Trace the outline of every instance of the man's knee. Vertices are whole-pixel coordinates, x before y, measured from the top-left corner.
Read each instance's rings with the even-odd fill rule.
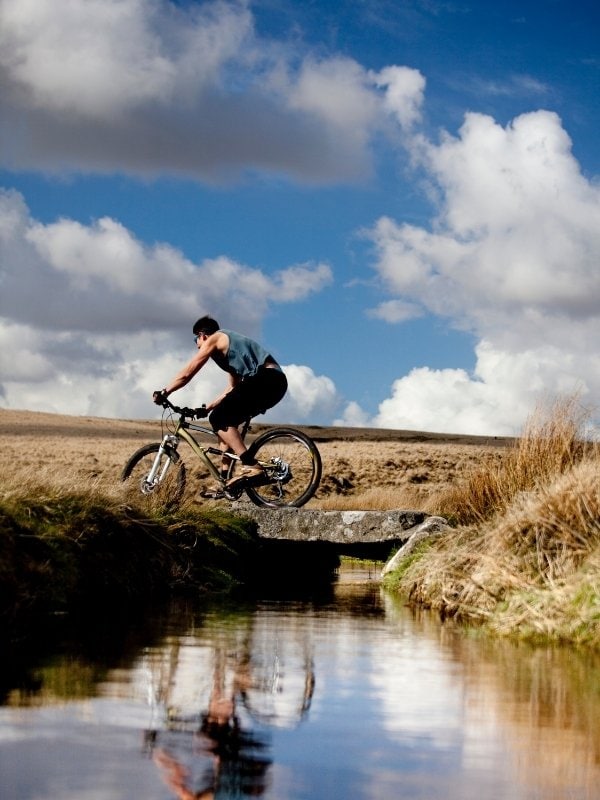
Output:
[[[237,411],[233,408],[222,408],[218,405],[211,413],[208,418],[210,424],[215,432],[224,431],[231,427],[236,428],[244,421],[245,417],[243,413]]]
[[[226,430],[230,425],[223,420],[223,415],[217,406],[209,415],[208,420],[211,426],[216,433],[220,430]]]

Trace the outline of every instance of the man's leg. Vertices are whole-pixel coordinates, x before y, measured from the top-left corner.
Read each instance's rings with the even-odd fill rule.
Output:
[[[219,441],[220,448],[223,454],[221,462],[221,467],[220,471],[222,480],[227,480],[230,464],[230,460],[225,453],[232,452],[241,457],[247,450],[237,427],[231,426],[223,430],[216,431]],[[217,484],[208,487],[201,496],[216,499],[223,497],[223,488]]]
[[[251,456],[243,441],[238,427],[231,424],[232,420],[241,421],[257,413],[256,394],[261,385],[256,376],[235,386],[211,412],[209,420],[219,439],[223,450],[228,449],[240,458],[242,469],[236,469],[236,476],[227,483],[229,485],[236,481],[264,476],[264,471],[258,465],[255,458]]]
[[[222,444],[227,448],[232,450],[237,455],[241,457],[246,451],[247,449],[242,439],[238,427],[231,426],[225,429],[217,431],[217,435]]]
[[[227,482],[227,486],[229,487],[238,482],[246,481],[263,477],[265,472],[257,463],[255,458],[249,457],[248,450],[241,438],[238,428],[230,426],[224,430],[219,430],[217,433],[222,443],[240,457],[241,465],[241,469],[237,469],[234,477]]]

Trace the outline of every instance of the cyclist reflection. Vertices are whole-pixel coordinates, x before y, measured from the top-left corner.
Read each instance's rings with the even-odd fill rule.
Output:
[[[153,760],[160,770],[165,783],[180,800],[209,800],[216,797],[239,798],[261,796],[267,788],[267,774],[271,761],[265,756],[266,742],[255,732],[243,729],[236,711],[236,702],[249,686],[249,672],[247,662],[237,666],[230,688],[226,689],[225,658],[221,651],[215,659],[212,689],[207,711],[194,720],[176,716],[170,716],[167,731],[153,731],[148,738],[153,744]]]

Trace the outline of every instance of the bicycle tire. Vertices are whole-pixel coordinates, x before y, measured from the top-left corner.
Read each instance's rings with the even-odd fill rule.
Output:
[[[186,484],[186,471],[185,466],[177,451],[168,445],[164,446],[164,452],[160,462],[155,481],[151,484],[146,481],[162,443],[157,442],[143,446],[132,455],[124,466],[121,476],[121,482],[130,482],[132,489],[137,496],[145,497],[158,504],[164,504],[171,505],[179,503],[184,493]]]
[[[274,428],[259,436],[249,448],[250,453],[260,462],[267,464],[266,471],[272,478],[265,485],[245,487],[245,491],[250,500],[257,506],[274,508],[281,507],[300,507],[313,497],[320,483],[322,472],[322,463],[320,454],[314,441],[304,433],[292,428]]]

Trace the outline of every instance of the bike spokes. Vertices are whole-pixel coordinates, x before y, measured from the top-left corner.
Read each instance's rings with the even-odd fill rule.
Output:
[[[247,493],[252,501],[259,505],[272,506],[301,506],[314,494],[320,480],[321,470],[321,460],[317,449],[312,440],[299,432],[288,429],[277,429],[267,433],[256,442],[253,449],[255,456],[265,471],[266,478],[260,486],[248,487]]]
[[[142,448],[133,455],[124,468],[122,478],[126,483],[133,499],[143,497],[153,506],[157,506],[179,502],[183,494],[186,480],[185,468],[176,451],[169,448],[163,450],[159,444],[152,444]]]

